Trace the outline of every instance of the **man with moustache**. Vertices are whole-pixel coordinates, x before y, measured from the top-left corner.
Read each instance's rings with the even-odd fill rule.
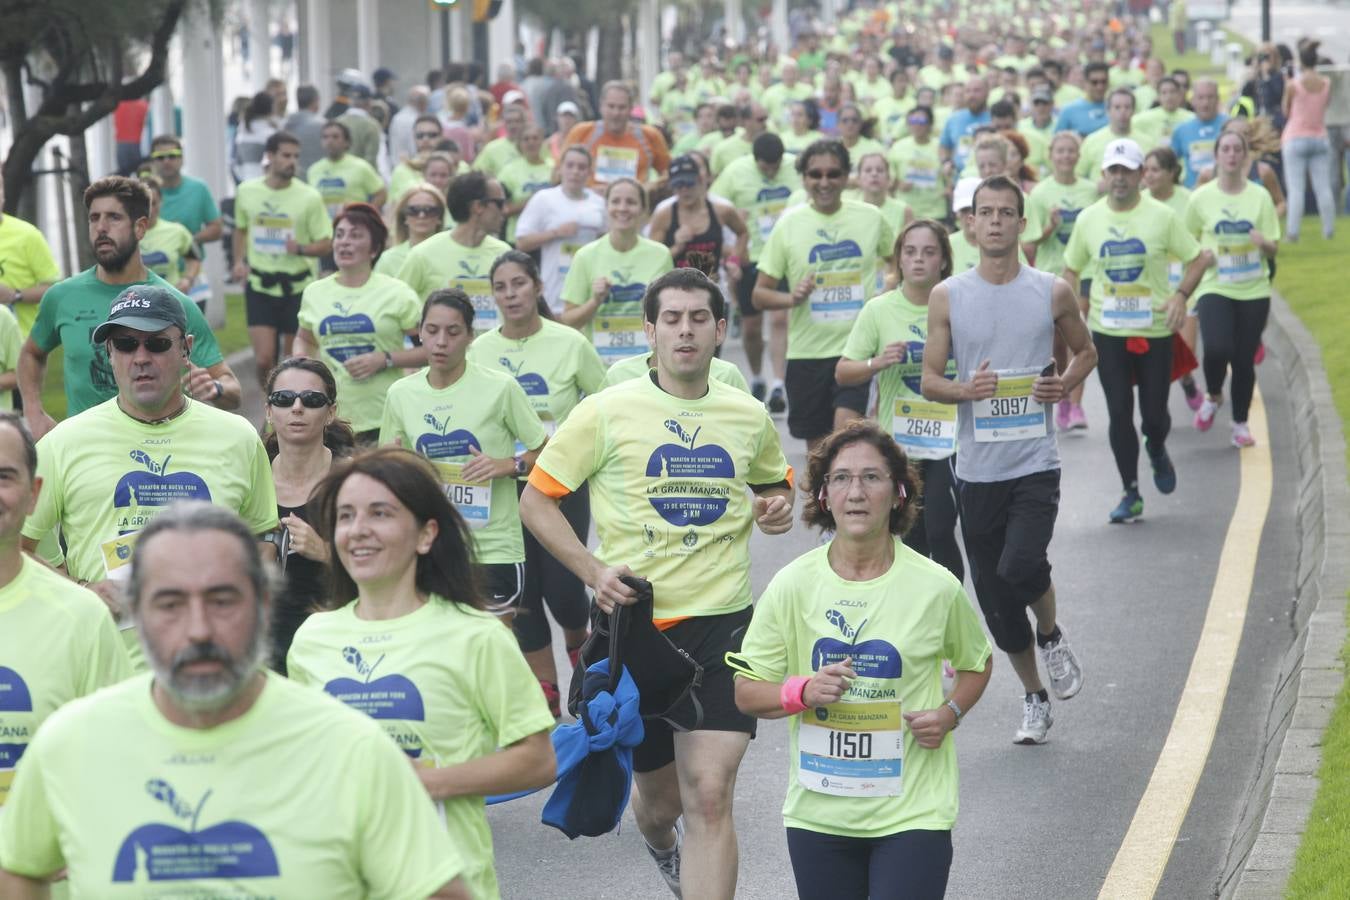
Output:
[[[143,264],[138,246],[149,225],[150,194],[144,185],[134,179],[111,175],[94,183],[85,191],[84,202],[88,211],[88,234],[97,265],[52,286],[41,299],[36,320],[22,349],[18,365],[18,385],[23,401],[25,418],[35,437],[40,438],[56,424],[42,405],[42,390],[49,353],[64,346],[63,380],[67,402],[67,415],[75,415],[117,395],[117,387],[105,349],[91,340],[93,329],[107,318],[114,299],[130,285],[154,285],[181,300],[188,334],[192,335],[194,345],[182,386],[194,399],[225,409],[238,408],[241,390],[237,379],[223,358],[210,327],[197,306]]]

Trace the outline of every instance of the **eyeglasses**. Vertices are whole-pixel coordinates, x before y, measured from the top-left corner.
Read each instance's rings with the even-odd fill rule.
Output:
[[[109,339],[109,343],[119,352],[128,354],[135,353],[143,344],[152,354],[162,354],[172,349],[175,343],[174,339],[166,336],[154,336],[143,339],[128,335],[120,335]]]
[[[297,397],[305,408],[316,409],[328,406],[331,402],[328,396],[323,392],[314,390],[295,391],[291,390],[277,390],[268,395],[267,401],[270,406],[281,408],[288,408],[293,406]]]
[[[812,169],[805,173],[806,177],[817,180],[829,179],[833,180],[845,177],[846,173],[841,169],[820,170]]]
[[[437,139],[441,137],[441,132],[436,132],[424,131],[415,133],[415,138],[419,140],[428,139]]]
[[[857,117],[840,117],[838,120],[839,124],[860,124],[862,120]]]
[[[151,152],[151,159],[160,159],[181,158],[184,152],[180,149],[169,149]]]
[[[847,489],[856,478],[866,490],[873,490],[889,484],[891,479],[880,471],[870,469],[856,474],[846,470],[837,470],[826,474],[825,479],[826,486],[831,489],[840,490]]]
[[[441,209],[433,205],[411,205],[404,208],[406,215],[410,217],[430,217],[442,215]]]
[[[496,205],[498,209],[504,209],[506,201],[505,198],[489,197],[483,198],[482,202]]]
[[[911,117],[906,120],[907,125],[914,126],[922,126],[931,124],[929,120],[922,116],[917,116],[915,117]]]

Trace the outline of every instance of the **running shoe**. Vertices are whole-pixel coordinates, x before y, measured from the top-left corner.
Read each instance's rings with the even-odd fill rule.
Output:
[[[1061,401],[1056,405],[1055,418],[1056,427],[1060,431],[1067,431],[1070,426],[1070,410],[1072,405],[1071,401],[1066,399]]]
[[[1170,494],[1176,489],[1177,479],[1175,468],[1165,448],[1163,448],[1157,454],[1149,453],[1155,487],[1161,494]]]
[[[1263,341],[1259,345],[1254,357],[1254,365],[1260,365],[1263,361],[1266,355],[1266,351]]]
[[[1051,682],[1051,689],[1056,697],[1061,700],[1070,699],[1078,693],[1082,686],[1083,676],[1081,665],[1069,644],[1061,627],[1059,640],[1039,648],[1041,657]]]
[[[770,412],[776,414],[784,412],[787,406],[784,388],[781,386],[774,386],[769,395],[767,405]]]
[[[1181,384],[1187,405],[1193,411],[1198,410],[1203,402],[1202,396],[1195,382],[1194,378],[1188,375],[1181,379]]]
[[[1218,408],[1218,404],[1206,397],[1202,402],[1194,417],[1193,422],[1195,428],[1202,432],[1208,431],[1212,427],[1215,415]]]
[[[1109,523],[1114,524],[1125,523],[1142,516],[1143,508],[1142,496],[1136,491],[1130,491],[1125,494],[1119,504],[1109,515]]]
[[[1085,413],[1080,404],[1075,403],[1071,403],[1068,418],[1068,426],[1070,430],[1087,430],[1088,424]]]
[[[760,402],[764,402],[767,391],[767,386],[764,380],[756,378],[751,381],[751,393],[755,400]]]
[[[664,851],[658,851],[647,844],[648,852],[656,863],[659,872],[674,895],[678,898],[682,898],[680,882],[680,862],[681,848],[684,831],[682,817],[676,820],[675,828],[676,834],[676,841],[673,847]]]
[[[1042,744],[1047,741],[1049,729],[1053,723],[1049,700],[1041,700],[1038,694],[1026,694],[1024,700],[1024,714],[1022,724],[1015,733],[1014,743],[1024,745],[1033,745]]]
[[[1242,448],[1253,447],[1256,443],[1255,438],[1251,435],[1249,427],[1246,423],[1238,423],[1234,422],[1232,428],[1232,443],[1235,447]]]
[[[539,683],[549,707],[550,711],[555,719],[560,719],[562,715],[560,700],[560,693],[558,685],[552,682],[539,679]]]

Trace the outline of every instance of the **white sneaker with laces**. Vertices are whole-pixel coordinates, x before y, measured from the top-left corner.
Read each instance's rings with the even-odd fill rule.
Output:
[[[1083,675],[1081,666],[1069,644],[1061,627],[1059,641],[1038,648],[1050,680],[1052,690],[1057,699],[1066,700],[1077,694],[1082,687]]]
[[[1048,731],[1053,723],[1049,700],[1041,700],[1038,694],[1027,694],[1024,699],[1024,715],[1022,724],[1015,734],[1014,742],[1023,745],[1036,745],[1045,743],[1048,738]]]
[[[677,820],[675,825],[676,841],[673,847],[664,851],[658,851],[647,844],[648,852],[656,863],[659,872],[674,895],[678,898],[682,898],[680,878],[681,849],[684,831],[682,817]]]

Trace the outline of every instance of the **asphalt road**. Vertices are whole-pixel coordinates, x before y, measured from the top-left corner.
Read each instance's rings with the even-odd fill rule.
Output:
[[[1228,445],[1226,408],[1209,434],[1196,433],[1178,389],[1171,402],[1175,433],[1168,443],[1179,474],[1179,489],[1167,498],[1145,487],[1145,519],[1131,525],[1108,526],[1107,513],[1119,499],[1119,485],[1105,437],[1105,408],[1095,378],[1087,389],[1090,430],[1062,438],[1063,500],[1052,552],[1062,622],[1086,668],[1086,684],[1078,698],[1054,704],[1055,723],[1047,746],[1019,747],[1010,742],[1021,715],[1021,688],[1000,653],[990,688],[957,734],[962,784],[949,898],[1095,897],[1133,816],[1166,735],[1194,653],[1237,489],[1237,451]],[[1243,640],[1213,750],[1157,895],[1166,898],[1210,897],[1222,868],[1245,789],[1254,775],[1277,661],[1292,637],[1284,614],[1295,578],[1291,429],[1280,374],[1272,359],[1260,371],[1276,465],[1274,496],[1262,546]],[[573,841],[538,822],[545,793],[491,809],[500,881],[506,899],[668,897],[629,813],[617,835]],[[786,783],[786,724],[763,722],[740,770],[735,804],[741,868],[737,897],[767,900],[795,896],[780,814]],[[751,544],[753,586],[757,593],[780,567],[817,543],[800,525],[787,535],[771,539],[756,532]],[[792,465],[804,469],[803,445],[780,428]],[[741,361],[739,347],[731,346],[727,358]]]

